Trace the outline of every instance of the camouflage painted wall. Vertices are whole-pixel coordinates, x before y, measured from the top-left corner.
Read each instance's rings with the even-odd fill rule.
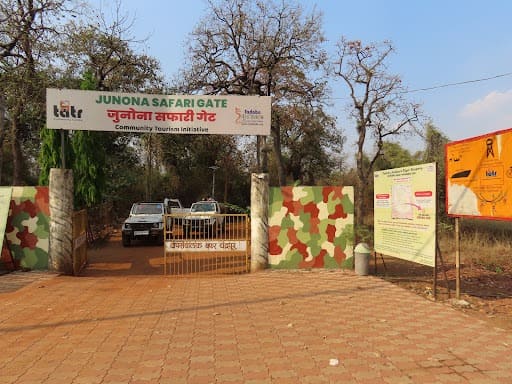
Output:
[[[49,191],[48,187],[13,187],[10,208],[10,212],[7,221],[6,232],[7,240],[17,267],[42,270],[48,269],[49,235],[50,225],[49,202]]]
[[[353,262],[354,226],[354,192],[353,187],[343,187],[292,187],[270,188],[269,215],[269,268],[295,269],[308,268],[352,268]]]

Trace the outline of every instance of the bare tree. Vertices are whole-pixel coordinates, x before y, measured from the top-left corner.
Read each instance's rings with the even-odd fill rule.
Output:
[[[341,79],[348,88],[351,101],[349,105],[350,116],[354,121],[357,134],[356,161],[357,182],[355,193],[355,207],[356,225],[363,225],[366,212],[364,202],[373,173],[373,167],[381,152],[385,138],[413,132],[420,119],[419,105],[405,100],[406,89],[403,85],[400,76],[388,74],[387,61],[394,49],[391,43],[386,41],[380,44],[363,45],[360,41],[349,41],[342,37],[337,46],[337,56],[334,65],[334,74]],[[366,154],[369,161],[365,161]]]
[[[160,63],[154,58],[139,51],[144,49],[145,39],[138,40],[131,35],[133,20],[128,14],[123,13],[120,0],[116,0],[110,4],[112,8],[112,20],[108,20],[105,16],[106,10],[91,10],[94,23],[89,19],[77,19],[68,23],[66,27],[66,35],[61,44],[61,53],[60,61],[65,64],[59,68],[64,78],[73,79],[81,79],[86,72],[90,73],[96,90],[127,92],[139,92],[161,90],[164,86],[164,82],[161,72]]]
[[[273,96],[273,105],[290,102],[297,97],[313,100],[320,98],[325,91],[323,83],[312,80],[311,72],[323,62],[325,57],[320,45],[324,41],[321,29],[321,15],[315,11],[306,15],[298,4],[284,1],[276,2],[269,0],[256,1],[234,0],[209,1],[210,12],[198,25],[191,34],[188,49],[191,64],[183,81],[187,90],[212,94],[228,94]],[[281,133],[279,124],[274,120],[271,129],[275,157],[278,164],[279,182],[285,184],[285,169],[281,151]],[[258,168],[266,171],[265,138],[260,138],[258,142],[257,155]]]

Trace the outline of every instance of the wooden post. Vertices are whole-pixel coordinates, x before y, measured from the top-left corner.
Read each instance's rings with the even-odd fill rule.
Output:
[[[269,189],[268,174],[264,173],[251,175],[251,273],[266,268],[268,264],[268,217]]]
[[[460,301],[460,222],[459,224],[460,218],[456,216],[455,221],[455,253],[456,275],[456,299]]]
[[[72,170],[51,168],[50,172],[49,187],[50,230],[49,249],[49,269],[58,272],[69,275],[73,275],[73,177]]]
[[[437,186],[438,186],[439,172],[438,164],[435,163],[436,170],[435,183],[434,188],[435,186],[435,230],[434,234],[435,238],[434,260],[433,277],[433,292],[434,300],[437,300],[437,279],[438,265],[437,261],[438,257],[438,235],[439,213],[439,208],[438,204],[439,198],[439,192]]]

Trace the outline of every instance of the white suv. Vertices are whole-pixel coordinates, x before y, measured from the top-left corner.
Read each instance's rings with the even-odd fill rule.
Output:
[[[190,209],[190,214],[184,217],[182,223],[184,236],[187,237],[192,231],[203,232],[212,236],[224,229],[224,217],[221,213],[219,202],[208,200],[193,203]]]
[[[156,202],[142,202],[140,203],[134,203],[132,206],[129,217],[125,220],[122,226],[122,242],[123,246],[130,246],[132,240],[149,240],[156,241],[159,245],[163,244],[164,239],[163,218],[165,213],[164,204]]]

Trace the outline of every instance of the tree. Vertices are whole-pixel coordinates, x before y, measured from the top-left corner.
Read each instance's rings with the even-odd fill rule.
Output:
[[[0,5],[0,81],[2,85],[1,90],[4,106],[9,116],[9,137],[11,145],[12,163],[12,184],[17,185],[24,184],[24,178],[31,175],[30,168],[27,164],[30,143],[39,138],[38,131],[42,123],[44,104],[45,76],[43,72],[44,64],[48,62],[52,55],[53,39],[57,37],[59,30],[58,18],[68,14],[64,0],[1,0]]]
[[[402,147],[399,143],[389,142],[383,142],[379,157],[377,159],[374,164],[374,170],[381,170],[397,168],[409,166],[418,164],[422,161],[418,157],[412,154],[406,149]]]
[[[320,46],[324,39],[321,29],[321,14],[314,12],[306,16],[298,4],[289,2],[229,0],[213,1],[209,0],[209,15],[202,20],[191,34],[188,48],[191,65],[184,78],[183,85],[185,90],[213,94],[228,94],[273,96],[273,105],[291,103],[297,99],[320,100],[325,91],[324,83],[312,79],[312,74],[326,58]],[[278,124],[278,120],[274,120],[271,127],[272,143],[277,164],[280,184],[285,184],[285,166],[281,149],[281,128]],[[266,138],[258,138],[257,153],[257,169],[266,171]]]
[[[448,137],[438,130],[432,122],[428,122],[426,125],[425,144],[425,149],[422,158],[425,162],[437,162],[437,175],[438,207],[438,214],[442,215],[445,211],[446,184],[445,183],[445,145],[450,141]]]
[[[115,20],[108,22],[100,15],[95,18],[99,22],[94,25],[88,24],[79,19],[71,21],[67,26],[65,38],[60,42],[61,62],[66,62],[65,66],[55,66],[54,71],[58,80],[53,84],[86,90],[99,90],[137,92],[161,89],[163,85],[159,64],[154,58],[135,52],[131,45],[137,43],[129,37],[129,20],[119,14],[119,3]],[[142,182],[140,168],[133,163],[134,157],[126,154],[127,143],[135,146],[142,141],[129,134],[105,132],[77,131],[71,134],[70,141],[73,154],[73,161],[69,163],[74,172],[75,184],[75,207],[90,207],[103,201],[105,196],[119,198],[114,191],[119,191],[116,184],[132,187]],[[123,196],[127,195],[135,200],[142,198],[123,192]],[[121,169],[126,165],[133,173]],[[44,158],[39,160],[43,166],[46,160]],[[139,157],[135,156],[136,160],[142,160],[143,156]],[[144,147],[140,151],[144,153]]]
[[[364,198],[373,175],[374,164],[380,156],[385,139],[411,132],[420,119],[419,106],[405,99],[405,89],[399,76],[388,74],[387,69],[387,61],[393,50],[391,43],[386,41],[379,45],[364,45],[359,41],[349,41],[342,37],[337,46],[337,56],[333,71],[335,76],[339,77],[348,89],[350,98],[350,117],[354,120],[357,136],[356,159],[357,182],[355,192],[355,213],[356,225],[362,225],[366,214],[364,202]],[[364,161],[365,153],[368,157],[369,163]]]
[[[324,112],[322,108],[315,108],[307,104],[301,105],[296,104],[282,107],[275,107],[273,113],[273,119],[278,119],[277,125],[283,128],[283,142],[288,165],[287,169],[293,180],[298,181],[304,185],[316,185],[318,181],[325,180],[331,174],[332,170],[338,168],[341,161],[341,153],[345,139],[341,133],[336,127],[336,121]]]
[[[137,53],[131,45],[143,44],[129,37],[130,20],[125,16],[120,15],[118,7],[115,20],[109,22],[103,19],[101,15],[96,17],[99,23],[95,25],[85,24],[80,20],[70,22],[67,26],[67,38],[61,42],[61,50],[66,56],[61,58],[67,65],[61,69],[63,79],[80,79],[85,72],[89,72],[93,83],[96,90],[127,92],[148,92],[162,89],[164,85],[159,62],[154,58],[145,54]]]
[[[38,178],[39,185],[49,185],[50,169],[53,168],[63,167],[61,135],[59,131],[52,129],[44,128],[40,130],[41,143],[41,147],[38,159],[40,169],[39,180]],[[69,162],[71,153],[69,150],[64,155]],[[69,145],[64,147],[69,148]]]
[[[234,203],[245,203],[249,202],[243,197],[249,195],[249,189],[245,188],[248,184],[239,181],[243,178],[247,178],[247,165],[244,161],[242,152],[239,148],[238,138],[231,136],[211,135],[161,135],[160,147],[155,150],[161,156],[162,163],[171,182],[167,189],[174,196],[180,198],[185,204],[189,204],[203,197],[211,194],[211,171],[208,167],[216,165],[220,167],[216,173],[216,185],[223,185],[224,189],[217,189],[217,198]]]

